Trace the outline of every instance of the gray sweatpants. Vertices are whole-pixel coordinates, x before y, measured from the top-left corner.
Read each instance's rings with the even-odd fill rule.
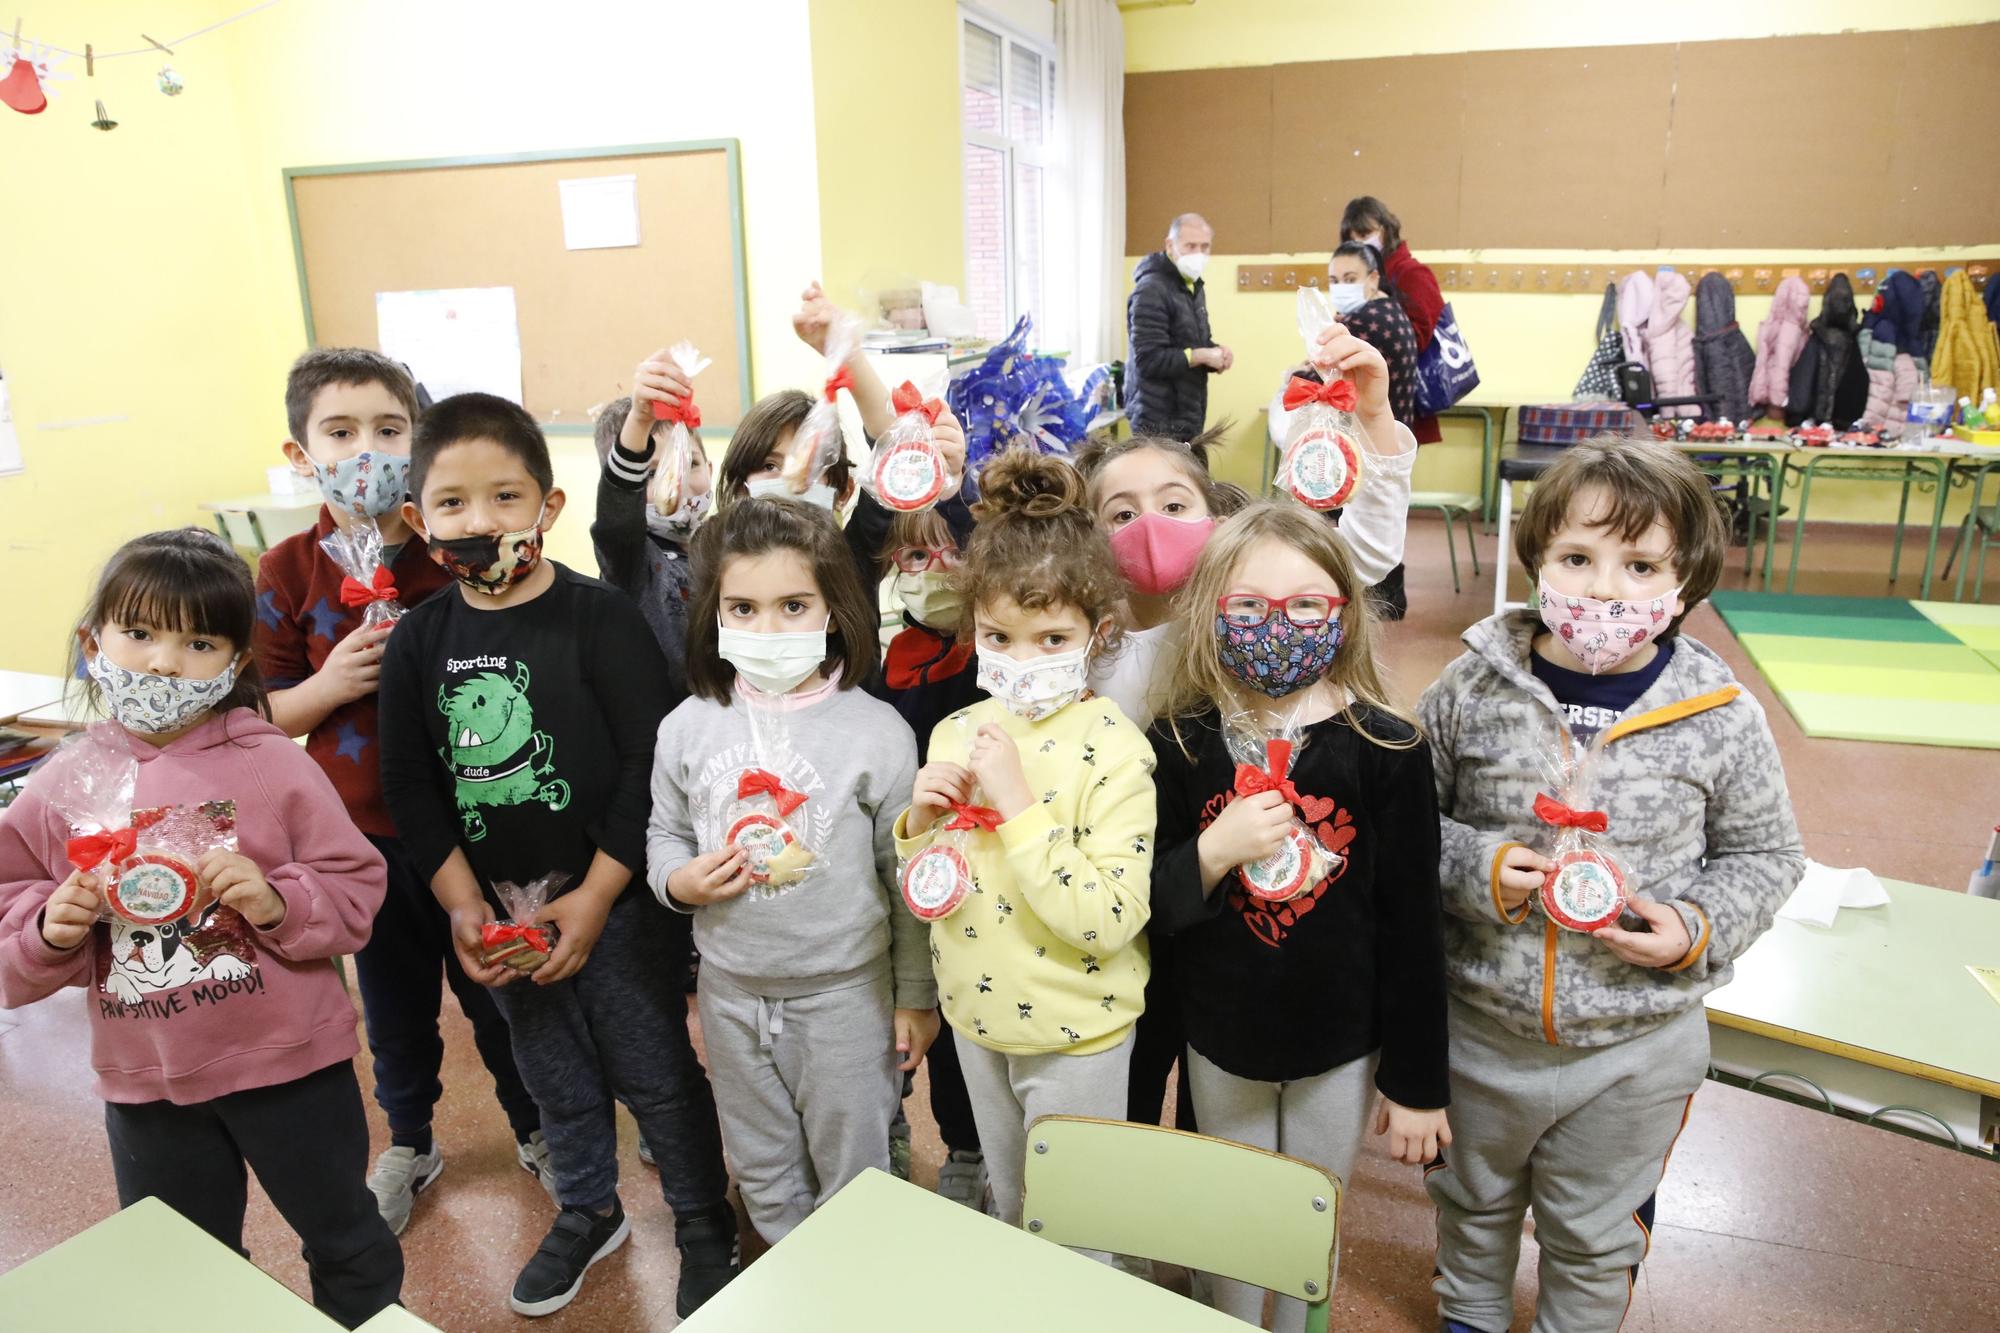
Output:
[[[1504,1330],[1510,1322],[1524,1211],[1532,1205],[1540,1251],[1537,1333],[1591,1333],[1618,1328],[1629,1304],[1631,1285],[1649,1246],[1652,1198],[1709,1061],[1706,1015],[1699,1005],[1641,1036],[1608,1047],[1570,1048],[1518,1037],[1455,999],[1450,1008],[1453,1143],[1427,1175],[1427,1187],[1438,1212],[1437,1279],[1441,1316],[1482,1330]]]
[[[1055,1114],[1122,1120],[1126,1109],[1128,1074],[1133,1041],[1131,1032],[1115,1047],[1083,1056],[1057,1052],[1027,1055],[998,1053],[954,1032],[954,1038],[987,1166],[995,1212],[1001,1220],[1018,1227],[1022,1224],[1024,1161],[1028,1125],[1039,1116]],[[1107,1261],[1108,1256],[1082,1251]]]
[[[705,962],[699,974],[698,1009],[723,1139],[744,1203],[760,1236],[773,1245],[803,1221],[815,1207],[867,1168],[889,1169],[889,1126],[900,1101],[901,1079],[894,1050],[892,982],[888,967],[839,989],[785,998],[759,996]]]
[[[1353,1162],[1367,1128],[1378,1055],[1371,1054],[1310,1078],[1279,1083],[1243,1079],[1222,1070],[1190,1047],[1186,1053],[1186,1070],[1204,1134],[1301,1159],[1326,1168],[1342,1181],[1343,1212]],[[1213,1279],[1214,1305],[1220,1312],[1261,1327],[1265,1289],[1217,1276]],[[1297,1333],[1305,1327],[1306,1303],[1291,1297],[1278,1296],[1274,1328],[1282,1333]]]

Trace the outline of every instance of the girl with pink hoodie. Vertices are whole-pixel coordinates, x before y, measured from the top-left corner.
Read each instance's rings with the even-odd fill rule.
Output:
[[[404,1269],[400,1250],[366,1186],[368,1131],[352,1061],[358,1050],[354,1009],[332,960],[365,944],[386,886],[383,858],[353,825],[326,775],[267,716],[264,689],[249,649],[258,606],[247,566],[213,534],[190,528],[137,537],[112,556],[77,631],[77,652],[97,703],[112,716],[85,739],[110,756],[129,755],[136,773],[134,812],[172,806],[234,833],[235,850],[213,849],[193,863],[193,910],[148,925],[102,914],[113,861],[74,870],[70,842],[78,832],[49,801],[55,779],[34,782],[0,817],[0,1007],[17,1008],[73,986],[85,991],[97,1092],[102,1098],[120,1206],[152,1195],[241,1253],[247,1165],[302,1241],[316,1307],[351,1328],[398,1299]],[[107,829],[89,841],[110,843],[113,858],[133,853],[121,830]]]

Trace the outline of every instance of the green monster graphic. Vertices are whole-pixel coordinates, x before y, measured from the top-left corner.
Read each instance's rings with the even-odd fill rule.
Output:
[[[553,741],[547,734],[534,729],[533,712],[526,693],[530,676],[526,663],[516,663],[513,680],[485,671],[450,689],[440,685],[438,705],[447,720],[448,744],[439,754],[456,775],[456,799],[468,841],[481,841],[487,832],[480,808],[545,802],[551,811],[563,810],[570,801],[569,783],[553,777]]]

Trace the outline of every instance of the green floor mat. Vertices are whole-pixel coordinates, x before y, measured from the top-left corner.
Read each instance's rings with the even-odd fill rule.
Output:
[[[1961,642],[1949,630],[1921,617],[1901,619],[1744,610],[1722,612],[1733,632],[1740,634],[1752,633],[1913,643],[1952,644]]]
[[[2000,749],[2000,702],[1983,705],[1932,702],[1912,699],[1862,699],[1846,695],[1780,692],[1788,710],[1806,733],[1812,737],[1970,748]]]
[[[1910,603],[1914,608],[1936,623],[1952,626],[1981,625],[2000,626],[2000,605],[1991,605],[1932,601]]]
[[[1837,665],[1866,668],[1987,674],[1993,668],[1984,653],[1957,642],[1947,644],[1812,637],[1770,633],[1742,633],[1738,640],[1760,667],[1769,670],[1774,664]]]
[[[1921,607],[1953,604],[1919,603],[1884,597],[1853,597],[1724,590],[1713,593],[1710,600],[1717,610],[1727,616],[1739,611],[1749,611],[1905,620],[1929,619]]]

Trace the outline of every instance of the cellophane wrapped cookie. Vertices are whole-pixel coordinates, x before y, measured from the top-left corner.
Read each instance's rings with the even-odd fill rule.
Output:
[[[796,832],[792,822],[809,798],[786,781],[787,772],[795,772],[790,713],[783,701],[752,698],[747,703],[756,765],[738,774],[735,798],[724,809],[722,843],[743,849],[751,882],[772,887],[788,887],[802,882],[816,869],[814,855]]]
[[[1602,738],[1587,747],[1578,745],[1565,729],[1558,744],[1542,755],[1546,790],[1537,794],[1532,807],[1537,819],[1555,831],[1553,842],[1546,853],[1555,864],[1545,877],[1538,900],[1543,913],[1563,929],[1587,933],[1615,923],[1633,894],[1623,863],[1612,852],[1608,838],[1609,816],[1592,806]]]
[[[1282,405],[1292,414],[1276,478],[1277,485],[1313,510],[1329,510],[1345,504],[1362,482],[1365,470],[1365,435],[1353,413],[1357,401],[1354,387],[1329,367],[1318,367],[1325,383],[1294,375],[1285,388]],[[1298,321],[1309,359],[1318,353],[1318,336],[1337,320],[1324,289],[1301,287],[1297,294]]]
[[[826,376],[819,399],[794,433],[782,462],[780,475],[792,493],[802,495],[823,477],[827,470],[846,455],[844,431],[838,407],[838,394],[841,389],[853,390],[853,374],[846,364],[859,347],[860,335],[858,323],[850,315],[840,314],[831,321],[826,338],[825,357]]]
[[[670,423],[661,447],[651,488],[651,498],[655,509],[662,516],[675,516],[687,502],[687,481],[695,445],[690,432],[700,427],[701,415],[691,393],[685,400],[677,404],[654,401],[652,405],[655,420]],[[667,354],[689,382],[712,362],[691,343],[683,340],[671,346]]]
[[[860,480],[861,487],[884,507],[897,512],[917,512],[931,508],[955,488],[956,479],[951,476],[932,429],[945,408],[941,398],[907,380],[893,392],[892,403],[897,415],[874,445]]]
[[[903,898],[913,915],[930,922],[953,916],[975,888],[968,851],[973,839],[981,835],[994,836],[1003,820],[998,811],[980,803],[983,793],[975,785],[967,802],[954,804],[933,837],[931,845],[905,861],[899,879]],[[962,733],[968,726],[962,713],[953,719]]]
[[[362,628],[370,629],[395,622],[404,613],[391,571],[383,561],[384,544],[380,529],[375,519],[362,516],[344,529],[337,527],[320,541],[320,546],[344,575],[340,594],[343,605],[350,608],[363,607]]]
[[[1274,854],[1237,868],[1238,880],[1252,897],[1275,902],[1287,901],[1308,893],[1343,865],[1344,857],[1326,848],[1304,816],[1321,804],[1331,813],[1332,801],[1300,793],[1290,780],[1293,763],[1304,740],[1304,727],[1296,710],[1287,718],[1272,723],[1246,710],[1232,713],[1224,720],[1231,755],[1237,762],[1234,784],[1238,799],[1271,790],[1281,794],[1293,810],[1293,819],[1282,846]]]
[[[496,881],[493,889],[508,913],[507,920],[484,923],[481,930],[482,960],[488,964],[501,964],[525,972],[532,972],[546,964],[561,934],[555,923],[536,923],[535,918],[571,879],[567,873],[557,872],[520,884],[509,881]]]

